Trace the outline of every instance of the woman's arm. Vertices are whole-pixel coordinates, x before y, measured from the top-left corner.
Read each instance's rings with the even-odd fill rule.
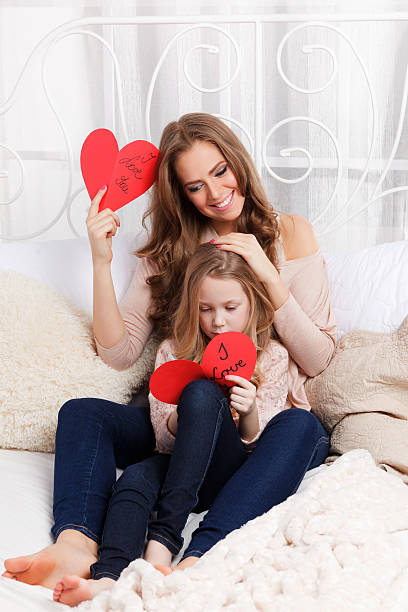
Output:
[[[110,264],[102,264],[98,263],[93,265],[93,329],[95,338],[100,346],[108,349],[117,345],[125,334],[125,326],[118,306],[111,273],[111,268]]]
[[[281,215],[281,234],[287,260],[299,261],[299,269],[290,288],[284,281],[282,276],[268,258],[254,236],[249,234],[233,233],[218,237],[215,241],[222,249],[234,251],[244,257],[268,290],[275,312],[274,326],[282,341],[292,357],[308,376],[315,376],[327,366],[332,356],[335,346],[336,327],[331,309],[327,274],[323,257],[317,255],[319,247],[312,225],[305,219],[297,215]],[[317,257],[310,261],[306,259],[315,253]]]
[[[109,347],[105,347],[96,336],[96,342],[98,353],[105,362],[118,370],[122,370],[131,366],[139,357],[152,330],[152,324],[147,315],[151,300],[151,290],[145,279],[154,273],[152,265],[148,263],[146,259],[140,259],[137,265],[133,277],[125,295],[120,304],[120,314],[124,327],[123,335],[116,345]]]
[[[118,216],[109,209],[98,212],[100,202],[106,190],[100,189],[92,201],[87,220],[87,228],[92,253],[93,269],[93,327],[95,340],[98,353],[107,364],[118,370],[126,369],[134,363],[141,353],[152,328],[151,324],[147,317],[147,312],[151,298],[150,289],[146,283],[146,279],[152,272],[145,260],[139,262],[130,286],[119,309],[116,297],[111,273],[112,249],[112,237],[115,236],[120,223]]]
[[[115,236],[120,223],[118,216],[109,209],[98,212],[100,203],[106,192],[106,186],[98,191],[91,203],[86,223],[92,255],[93,269],[93,326],[95,336],[103,346],[110,347],[118,343],[124,334],[124,324],[118,307],[111,274],[111,262],[113,257],[112,248],[112,237]]]
[[[296,268],[296,272],[292,274],[288,299],[275,311],[274,326],[281,340],[294,360],[308,376],[316,376],[326,368],[334,352],[336,341],[336,326],[333,312],[330,305],[330,294],[326,267],[323,257],[319,252],[319,245],[312,226],[308,221],[299,215],[281,215],[281,233],[286,259],[289,264],[282,268],[280,276],[286,277],[285,269]]]

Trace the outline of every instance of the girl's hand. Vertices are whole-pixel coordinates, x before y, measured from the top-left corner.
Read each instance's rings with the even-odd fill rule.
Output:
[[[211,242],[217,245],[221,245],[218,247],[223,250],[232,251],[242,256],[247,262],[261,282],[267,283],[274,283],[280,280],[279,274],[276,268],[268,258],[254,235],[242,233],[230,233],[219,237]]]
[[[224,378],[230,380],[236,383],[230,390],[230,404],[236,411],[239,415],[249,415],[256,409],[256,389],[255,385],[242,377],[234,375],[229,375]]]
[[[120,223],[119,217],[110,209],[105,209],[100,212],[98,210],[100,202],[106,191],[106,186],[98,191],[91,203],[86,222],[87,228],[92,254],[93,264],[110,264],[113,257],[112,248],[112,238],[116,233]]]

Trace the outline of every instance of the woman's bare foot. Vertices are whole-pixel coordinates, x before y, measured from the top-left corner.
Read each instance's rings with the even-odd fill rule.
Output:
[[[172,554],[168,548],[160,542],[155,540],[149,540],[146,547],[144,555],[144,559],[148,562],[154,565],[158,564],[162,566],[166,566],[170,565],[172,558]]]
[[[58,537],[56,542],[35,554],[8,559],[4,562],[6,570],[2,576],[33,585],[40,585],[53,589],[56,583],[68,572],[75,573],[81,577],[86,578],[90,576],[90,565],[97,561],[97,543],[78,531],[74,530],[64,530]]]
[[[77,606],[80,602],[94,598],[98,594],[102,591],[111,589],[115,585],[115,580],[105,577],[98,580],[91,579],[87,580],[75,575],[66,575],[56,585],[54,589],[53,596],[54,601],[72,606]]]

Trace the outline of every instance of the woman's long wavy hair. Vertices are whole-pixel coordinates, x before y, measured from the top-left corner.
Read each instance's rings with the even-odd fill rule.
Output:
[[[249,318],[243,332],[251,338],[257,349],[257,361],[271,339],[271,333],[274,311],[269,295],[265,287],[258,279],[246,261],[238,254],[228,251],[223,251],[210,243],[203,243],[192,256],[187,266],[179,305],[173,317],[173,338],[175,342],[175,356],[180,359],[187,359],[200,363],[207,345],[210,340],[200,327],[199,320],[199,299],[200,289],[204,280],[208,276],[219,279],[232,279],[240,283],[249,300],[250,308]],[[260,383],[260,374],[257,366],[251,381],[258,387]]]
[[[209,114],[201,113],[190,113],[167,125],[163,132],[159,148],[159,157],[156,169],[156,179],[152,189],[151,203],[143,217],[143,227],[147,229],[146,220],[150,220],[149,238],[145,246],[136,252],[136,256],[149,258],[156,266],[158,272],[147,279],[152,291],[152,304],[149,314],[159,338],[169,337],[170,331],[169,316],[174,313],[179,303],[182,283],[188,261],[202,240],[203,232],[208,225],[208,219],[199,212],[189,200],[175,172],[175,164],[179,155],[191,148],[196,141],[204,141],[215,145],[224,157],[236,178],[240,191],[245,197],[245,203],[241,214],[237,221],[237,232],[254,234],[269,259],[276,265],[277,257],[275,242],[279,234],[277,215],[269,203],[252,159],[239,139],[221,120]]]

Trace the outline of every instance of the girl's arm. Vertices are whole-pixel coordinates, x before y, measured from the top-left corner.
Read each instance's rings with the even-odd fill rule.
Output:
[[[256,411],[258,422],[258,431],[252,430],[253,436],[241,436],[242,441],[246,444],[253,444],[257,440],[269,421],[279,412],[284,409],[288,391],[288,351],[278,342],[272,340],[260,358],[261,379],[261,383],[256,392]]]
[[[151,420],[156,439],[157,450],[162,453],[169,454],[172,452],[175,440],[175,436],[177,432],[177,406],[171,404],[167,404],[157,399],[150,393],[149,398]],[[171,354],[173,350],[172,344],[169,340],[165,340],[159,347],[156,356],[155,369],[171,359]]]
[[[258,411],[256,401],[256,388],[254,384],[240,376],[228,375],[224,379],[234,382],[234,386],[230,388],[230,406],[235,409],[239,416],[239,422],[238,427],[241,438],[244,442],[250,441],[259,433],[259,424]]]
[[[246,414],[241,414],[239,418],[239,423],[238,428],[241,439],[246,443],[250,443],[253,439],[257,437],[260,432],[259,427],[259,417],[257,405],[255,399],[254,405],[254,409],[250,412]]]

